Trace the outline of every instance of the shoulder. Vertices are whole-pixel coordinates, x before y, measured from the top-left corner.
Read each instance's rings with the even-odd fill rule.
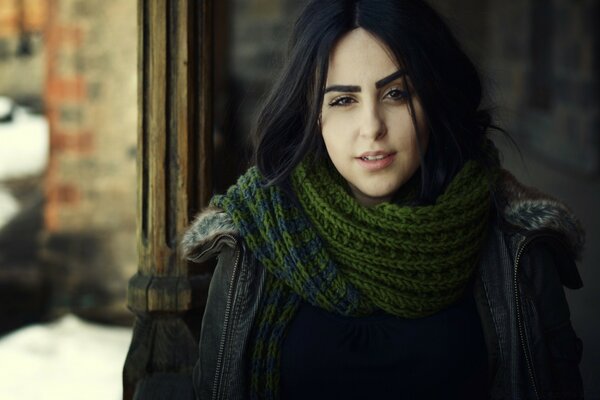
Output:
[[[493,193],[496,210],[492,226],[493,242],[497,246],[506,247],[507,254],[514,263],[519,257],[525,274],[541,274],[545,276],[547,272],[558,275],[565,286],[572,288],[582,287],[581,279],[577,270],[576,261],[581,259],[585,240],[585,234],[580,221],[566,204],[534,188],[524,185],[506,170],[502,170],[499,181]],[[493,252],[493,254],[502,254],[501,249]]]
[[[585,241],[585,233],[579,219],[566,204],[532,187],[527,186],[518,181],[510,172],[502,169],[498,183],[494,191],[494,197],[497,210],[497,223],[499,227],[505,234],[517,236],[517,238],[526,239],[538,237],[546,239],[539,241],[548,243],[552,238],[562,244],[566,252],[577,260],[581,258]]]
[[[184,257],[191,261],[199,262],[215,256],[222,250],[224,246],[231,247],[235,247],[239,240],[239,232],[229,215],[222,210],[216,207],[209,206],[199,213],[184,234],[180,243],[181,250]]]

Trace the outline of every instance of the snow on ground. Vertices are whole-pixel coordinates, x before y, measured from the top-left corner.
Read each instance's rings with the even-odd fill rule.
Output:
[[[12,219],[19,211],[20,207],[17,201],[7,189],[0,185],[0,229]]]
[[[7,400],[37,399],[44,400],[68,400],[72,399],[101,400],[122,399],[122,370],[132,334],[132,329],[99,325],[86,322],[72,315],[67,315],[56,321],[51,323],[26,327],[0,338],[0,369],[2,376],[0,380],[0,399]]]
[[[31,114],[24,107],[16,106],[13,115],[13,120],[9,122],[4,122],[0,123],[0,180],[12,179],[41,174],[44,170],[48,162],[49,142],[48,123],[44,116]],[[0,100],[4,99],[0,96]]]

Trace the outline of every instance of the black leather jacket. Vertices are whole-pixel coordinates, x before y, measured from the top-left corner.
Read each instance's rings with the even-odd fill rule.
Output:
[[[583,286],[574,261],[582,251],[583,234],[579,223],[563,204],[531,191],[507,176],[498,197],[503,205],[492,220],[475,279],[474,292],[488,350],[490,399],[583,399],[583,388],[578,366],[582,356],[582,343],[573,330],[563,286],[574,289]],[[200,261],[217,256],[218,261],[211,283],[200,336],[199,359],[193,373],[194,388],[198,399],[247,399],[247,378],[248,347],[251,329],[264,291],[265,271],[246,248],[227,214],[215,209],[207,209],[200,215],[184,237],[183,246],[190,259]]]

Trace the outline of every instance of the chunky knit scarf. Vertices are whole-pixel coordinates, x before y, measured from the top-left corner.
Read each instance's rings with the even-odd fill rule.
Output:
[[[347,316],[364,316],[379,310],[401,317],[412,318],[425,317],[443,309],[459,299],[476,265],[479,250],[484,239],[490,206],[490,184],[493,175],[474,161],[469,161],[432,206],[401,206],[387,202],[368,209],[359,205],[347,191],[339,174],[327,166],[308,167],[302,163],[293,171],[291,183],[300,205],[291,201],[282,189],[276,186],[264,187],[264,181],[256,168],[249,169],[225,195],[213,197],[212,203],[230,214],[248,248],[267,271],[265,293],[254,329],[254,337],[251,346],[251,373],[250,390],[252,399],[274,399],[278,398],[280,348],[287,328],[302,300],[331,312]]]

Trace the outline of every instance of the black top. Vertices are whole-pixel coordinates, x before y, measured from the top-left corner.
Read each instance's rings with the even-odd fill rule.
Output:
[[[310,399],[487,399],[487,354],[480,320],[471,290],[467,290],[467,295],[454,305],[429,317],[417,319],[408,319],[396,317],[384,313],[362,318],[345,317],[329,313],[307,303],[302,303],[290,326],[282,347],[281,362],[281,396],[283,400]]]

